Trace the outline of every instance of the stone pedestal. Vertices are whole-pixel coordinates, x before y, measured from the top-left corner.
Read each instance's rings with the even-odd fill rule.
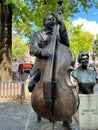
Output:
[[[75,112],[74,118],[75,120],[79,125],[82,130],[97,130],[98,128],[98,94],[91,94],[87,95],[83,94],[79,94],[80,100],[80,105],[78,110],[76,114]]]

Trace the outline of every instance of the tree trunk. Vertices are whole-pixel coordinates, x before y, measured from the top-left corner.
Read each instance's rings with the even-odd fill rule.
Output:
[[[6,0],[2,0],[1,3],[1,31],[0,46],[0,80],[5,81],[10,80],[11,78],[11,65],[12,61],[11,63],[12,51],[12,9],[10,5],[5,5]]]

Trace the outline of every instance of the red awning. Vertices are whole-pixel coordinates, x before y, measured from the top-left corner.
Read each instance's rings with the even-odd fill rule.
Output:
[[[32,69],[32,65],[28,64],[22,64],[22,70],[28,69]]]

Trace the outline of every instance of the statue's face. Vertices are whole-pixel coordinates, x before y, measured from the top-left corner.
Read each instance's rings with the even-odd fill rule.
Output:
[[[89,62],[89,59],[87,55],[85,55],[81,57],[81,62],[82,66],[87,66]]]
[[[52,15],[47,15],[45,18],[44,22],[44,26],[48,29],[52,30],[56,22],[56,18]]]

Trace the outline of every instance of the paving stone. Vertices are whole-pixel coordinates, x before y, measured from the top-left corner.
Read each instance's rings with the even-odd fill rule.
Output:
[[[26,126],[26,130],[67,130],[64,126],[63,128],[63,123],[61,122],[55,122],[54,124],[43,118],[42,119],[40,123],[38,121],[37,123],[37,118],[35,113],[33,112],[31,112],[27,121]],[[80,130],[78,125],[73,121],[72,123],[73,129],[74,130]]]
[[[0,130],[53,130],[53,123],[51,123],[47,120],[43,118],[42,119],[40,123],[37,122],[37,116],[35,112],[33,110],[31,106],[31,103],[29,102],[23,105],[16,104],[18,103],[13,101],[12,101],[9,101],[5,102],[0,102]],[[67,129],[63,127],[63,123],[61,122],[55,122],[54,126],[54,130],[65,130]],[[74,121],[73,123],[74,129],[72,130],[80,130],[77,124],[76,125]]]

